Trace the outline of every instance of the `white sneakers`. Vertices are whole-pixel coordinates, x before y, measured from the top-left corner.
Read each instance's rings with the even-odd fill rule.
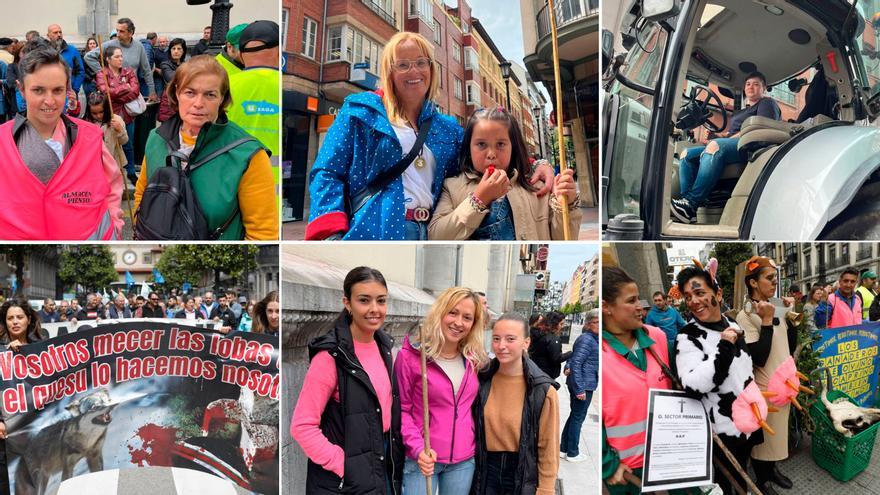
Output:
[[[584,453],[580,453],[580,454],[574,457],[566,457],[566,460],[570,462],[575,463],[582,462],[588,460],[588,456]]]

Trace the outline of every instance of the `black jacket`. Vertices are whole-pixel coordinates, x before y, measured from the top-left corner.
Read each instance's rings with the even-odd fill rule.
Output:
[[[554,380],[561,374],[561,363],[567,360],[571,356],[571,352],[563,353],[559,336],[551,332],[537,332],[533,334],[529,348],[529,357],[541,370]],[[553,384],[558,389],[560,384]]]
[[[154,308],[147,304],[143,304],[139,309],[140,317],[147,318],[163,318],[166,316],[161,306],[157,304]]]
[[[539,423],[542,409],[545,402],[548,390],[555,382],[541,370],[529,358],[524,356],[523,361],[524,376],[527,384],[520,433],[519,455],[515,481],[515,490],[512,495],[534,495],[537,489],[538,477],[537,463],[538,459],[538,443]],[[498,358],[492,360],[488,368],[479,373],[479,392],[473,406],[476,442],[475,468],[470,495],[483,495],[486,491],[486,460],[487,452],[483,412],[489,396],[492,378],[499,368]]]
[[[227,306],[225,309],[221,309],[219,305],[214,307],[209,316],[209,319],[219,318],[222,326],[236,328],[237,326],[237,320],[231,308]]]
[[[392,354],[393,339],[382,331],[375,332],[375,338],[391,379],[393,399],[391,427],[388,434],[383,433],[380,405],[377,395],[366,373],[355,355],[350,328],[351,320],[344,313],[337,318],[334,328],[329,333],[314,339],[309,346],[310,359],[321,351],[327,351],[336,362],[340,403],[330,399],[321,418],[320,429],[330,442],[341,446],[345,453],[344,471],[345,475],[343,479],[309,460],[307,470],[306,493],[311,494],[365,494],[386,495],[386,477],[392,481],[393,494],[400,493],[404,458],[401,431],[400,401],[392,368]]]

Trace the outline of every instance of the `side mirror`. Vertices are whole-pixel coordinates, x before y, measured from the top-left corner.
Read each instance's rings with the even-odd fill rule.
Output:
[[[681,0],[642,0],[641,12],[642,17],[648,20],[658,22],[676,16],[680,12]]]
[[[613,58],[613,48],[614,36],[612,32],[606,29],[602,29],[601,36],[602,69],[603,73],[606,71]]]

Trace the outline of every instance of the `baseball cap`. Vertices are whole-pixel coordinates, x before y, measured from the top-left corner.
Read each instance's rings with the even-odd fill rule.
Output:
[[[13,42],[12,38],[4,37],[2,38],[0,38],[0,46],[7,46],[12,44]]]
[[[258,20],[248,25],[241,33],[239,39],[239,43],[240,51],[245,53],[261,51],[265,49],[273,48],[279,45],[279,27],[277,23],[267,20]],[[265,44],[249,48],[244,47],[251,41],[261,41]]]
[[[246,23],[241,23],[229,29],[226,36],[226,41],[233,45],[237,49],[239,46],[239,42],[242,31],[249,25]]]
[[[878,278],[876,273],[870,270],[863,273],[861,278],[864,280],[865,279],[874,279]]]

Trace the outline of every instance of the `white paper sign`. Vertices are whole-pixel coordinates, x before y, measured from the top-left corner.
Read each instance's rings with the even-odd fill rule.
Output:
[[[642,485],[642,491],[647,492],[708,485],[712,484],[712,443],[711,426],[705,409],[700,401],[689,397],[682,391],[650,389],[649,396],[648,425],[646,439]]]

